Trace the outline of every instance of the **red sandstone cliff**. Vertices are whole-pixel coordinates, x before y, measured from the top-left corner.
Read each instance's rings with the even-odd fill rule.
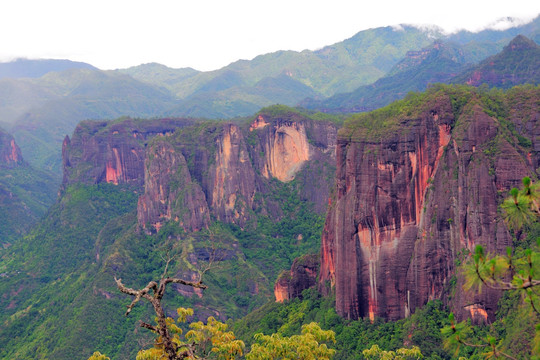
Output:
[[[320,257],[317,255],[311,254],[309,255],[305,255],[294,260],[290,270],[282,272],[276,281],[274,287],[274,295],[277,302],[283,302],[295,298],[302,298],[302,291],[315,286],[319,267],[319,261]]]
[[[159,229],[164,220],[172,219],[181,223],[186,230],[197,230],[209,223],[209,217],[244,227],[254,218],[256,211],[279,218],[278,206],[265,197],[272,179],[288,182],[300,176],[298,180],[301,196],[314,203],[317,210],[323,212],[326,206],[330,184],[329,176],[333,171],[334,152],[337,126],[326,122],[316,123],[299,114],[287,113],[276,116],[259,113],[247,127],[223,122],[208,122],[178,130],[174,135],[150,143],[146,155],[145,194],[139,199],[138,214],[139,224],[147,229],[149,224]],[[192,214],[190,222],[178,213]],[[312,176],[314,171],[323,176],[316,179]],[[192,195],[186,203],[186,191]],[[260,194],[259,201],[255,200],[256,194]]]
[[[322,238],[320,287],[326,291],[330,285],[335,288],[337,313],[348,318],[362,317],[396,319],[405,317],[431,299],[450,300],[449,305],[459,318],[472,315],[478,319],[493,317],[499,294],[493,291],[485,291],[479,295],[464,293],[461,287],[462,279],[457,275],[457,285],[451,286],[456,260],[477,244],[484,244],[489,252],[502,252],[511,242],[510,235],[497,212],[498,202],[508,189],[519,184],[521,178],[534,172],[538,165],[538,153],[521,147],[507,124],[492,116],[473,91],[432,90],[418,102],[400,113],[390,111],[366,116],[345,126],[339,133],[337,148],[337,163],[335,195],[330,206]],[[508,101],[509,114],[521,114],[510,118],[524,129],[538,128],[540,110],[536,99],[540,96],[537,89],[521,106],[518,101]],[[467,99],[461,108],[456,107],[457,99]],[[531,136],[526,130],[521,136]]]
[[[206,227],[212,219],[245,227],[259,213],[278,219],[282,216],[279,204],[265,195],[272,191],[271,181],[290,182],[295,180],[295,187],[303,199],[314,204],[315,211],[321,213],[326,210],[330,186],[333,181],[337,125],[323,121],[315,121],[290,109],[276,111],[271,108],[258,113],[249,123],[206,122],[178,119],[135,120],[128,118],[111,122],[99,121],[86,121],[79,124],[71,139],[67,136],[63,145],[64,186],[74,183],[94,184],[105,182],[116,184],[133,184],[145,190],[138,203],[138,224],[148,231],[157,230],[167,221],[176,221],[187,231],[195,231]]]
[[[24,163],[20,149],[11,135],[5,132],[0,129],[0,168],[8,169],[16,167]]]
[[[101,121],[83,121],[77,126],[71,139],[67,135],[64,140],[62,149],[64,185],[75,183],[94,184],[104,182],[117,184],[122,183],[130,183],[142,186],[144,182],[144,163],[145,145],[149,139],[159,135],[163,136],[174,132],[177,128],[193,124],[194,120],[178,119],[138,120],[128,118],[121,120],[117,120],[113,122]]]

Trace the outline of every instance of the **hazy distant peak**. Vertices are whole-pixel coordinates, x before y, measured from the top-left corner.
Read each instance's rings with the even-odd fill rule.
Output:
[[[0,63],[0,78],[38,78],[50,72],[57,72],[72,69],[98,69],[91,65],[86,63],[67,60],[51,59],[30,59],[20,58],[10,62]]]
[[[154,62],[149,62],[151,63],[146,63],[124,69],[117,69],[122,72],[133,70],[159,70],[163,71],[164,70],[175,71],[196,72],[200,72],[190,67],[177,68],[173,68],[160,63]]]
[[[533,41],[525,36],[520,34],[515,37],[504,49],[504,51],[524,50],[525,49],[534,49],[539,48],[539,45],[538,45]]]

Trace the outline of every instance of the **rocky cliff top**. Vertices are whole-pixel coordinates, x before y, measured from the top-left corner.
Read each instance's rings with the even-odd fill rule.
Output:
[[[144,176],[143,165],[146,142],[153,137],[170,135],[178,128],[196,123],[191,119],[159,119],[147,120],[127,118],[123,118],[112,121],[83,121],[76,128],[71,139],[67,135],[64,140],[62,149],[64,178],[63,186],[73,183],[94,184],[102,182],[143,184]]]
[[[269,214],[276,220],[281,218],[280,205],[268,195],[271,191],[273,179],[286,183],[296,180],[301,197],[314,204],[316,212],[323,212],[326,207],[333,166],[337,126],[327,121],[316,121],[290,108],[277,106],[264,109],[243,124],[214,121],[203,122],[196,125],[179,129],[170,136],[161,138],[157,137],[149,143],[145,167],[154,173],[145,179],[145,193],[139,204],[139,221],[142,226],[152,225],[159,228],[164,221],[174,219],[185,226],[186,230],[200,229],[208,225],[210,217],[243,227],[256,218],[255,213]],[[312,177],[313,171],[324,176]]]

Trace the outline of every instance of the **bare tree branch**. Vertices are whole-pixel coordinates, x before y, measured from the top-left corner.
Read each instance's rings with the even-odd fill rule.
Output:
[[[163,273],[161,277],[161,279],[165,278],[167,275],[169,265],[173,258],[170,255],[169,249],[168,251],[167,249],[166,256],[166,260],[162,255],[162,258],[166,263]]]
[[[201,289],[205,289],[208,287],[202,283],[202,275],[212,267],[208,266],[200,276],[198,281],[188,281],[183,279],[167,276],[168,267],[172,260],[168,253],[164,271],[159,283],[151,281],[143,288],[139,290],[132,289],[127,287],[123,284],[121,279],[114,278],[118,288],[121,292],[134,297],[133,301],[127,307],[126,315],[127,317],[135,305],[143,298],[149,301],[153,307],[156,315],[158,325],[154,326],[141,321],[139,325],[156,333],[160,336],[164,352],[169,360],[176,360],[194,356],[194,344],[179,346],[174,342],[167,326],[167,318],[162,306],[161,301],[164,295],[166,289],[166,285],[172,283],[185,285]],[[180,351],[181,347],[185,349]],[[153,294],[149,294],[152,290]]]
[[[149,324],[142,321],[140,321],[140,327],[146,328],[152,331],[157,333],[158,331],[159,330],[155,327]]]
[[[148,294],[150,290],[153,290],[155,294],[157,287],[157,283],[154,281],[149,282],[147,286],[140,290],[135,290],[124,286],[121,280],[115,277],[115,281],[120,291],[126,294],[131,295],[135,297],[131,304],[127,306],[128,310],[127,310],[125,315],[128,316],[132,309],[140,300],[143,297],[152,302],[152,297]]]

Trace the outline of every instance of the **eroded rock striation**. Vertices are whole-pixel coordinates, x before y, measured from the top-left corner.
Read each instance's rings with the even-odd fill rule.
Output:
[[[315,211],[322,214],[326,208],[334,172],[337,125],[326,121],[316,121],[290,108],[271,107],[262,110],[248,122],[242,123],[199,121],[184,119],[164,119],[148,120],[120,119],[112,122],[100,121],[86,121],[79,124],[71,139],[66,137],[63,145],[64,187],[74,183],[93,184],[104,183],[133,184],[143,192],[138,201],[138,224],[148,231],[158,231],[166,221],[176,221],[187,231],[197,231],[206,227],[214,220],[235,224],[243,228],[255,219],[256,212],[279,219],[282,215],[279,204],[264,195],[273,190],[272,181],[294,182],[302,198],[314,204]]]
[[[62,150],[64,186],[74,183],[95,184],[104,182],[117,184],[124,183],[131,183],[141,186],[144,182],[144,169],[145,147],[148,140],[156,136],[165,136],[174,132],[177,128],[193,124],[195,120],[185,119],[171,119],[143,120],[126,118],[111,122],[107,121],[83,121],[77,126],[71,139],[67,135],[63,142]]]
[[[405,317],[431,299],[441,299],[447,302],[460,319],[470,315],[477,321],[492,321],[500,293],[486,289],[480,295],[462,291],[463,278],[455,273],[456,263],[465,259],[467,253],[478,244],[484,245],[488,252],[503,252],[511,243],[511,236],[497,211],[499,202],[511,187],[518,186],[523,176],[530,175],[538,168],[537,136],[540,114],[537,100],[540,94],[538,89],[518,89],[497,98],[501,103],[500,112],[494,111],[488,95],[482,95],[470,89],[441,87],[370,114],[362,115],[348,123],[339,133],[336,152],[337,164],[335,192],[328,214],[322,237],[320,287],[325,291],[335,288],[337,313],[347,318],[380,317],[393,320]]]
[[[314,203],[320,213],[325,210],[333,169],[337,126],[327,122],[316,122],[294,112],[283,113],[278,116],[268,114],[263,111],[255,116],[248,125],[219,122],[208,122],[178,130],[174,135],[149,143],[145,169],[156,169],[154,174],[145,178],[145,194],[140,198],[138,210],[139,224],[146,229],[159,228],[164,220],[175,219],[187,230],[197,230],[207,226],[210,218],[244,227],[254,219],[257,212],[280,218],[279,208],[263,195],[269,191],[269,182],[275,179],[282,182],[289,182],[297,178],[301,194],[305,199]],[[317,181],[310,181],[312,171],[325,175]],[[175,175],[170,177],[167,170],[158,169],[174,169]],[[191,221],[186,221],[185,213],[191,214]],[[168,175],[159,177],[159,173]]]

